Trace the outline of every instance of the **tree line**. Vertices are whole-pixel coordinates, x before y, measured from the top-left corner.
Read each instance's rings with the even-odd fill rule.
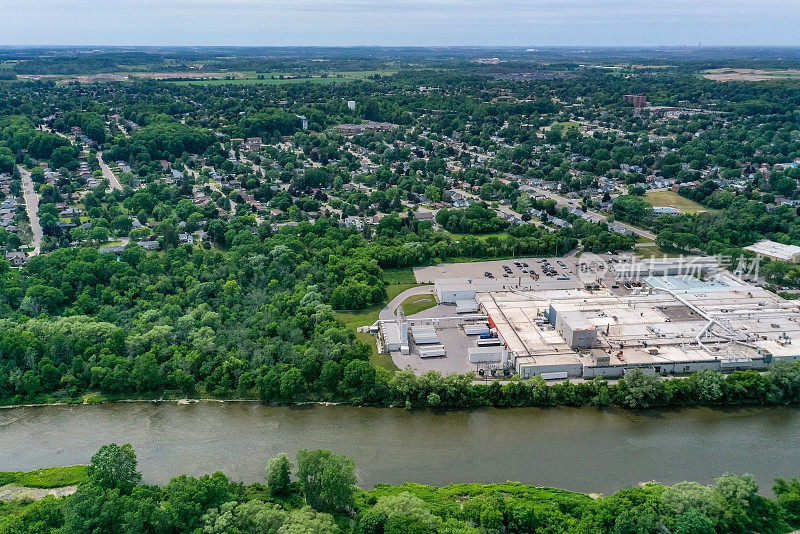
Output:
[[[759,532],[767,534],[783,534],[800,525],[800,481],[777,478],[772,488],[775,498],[762,497],[752,476],[726,473],[709,486],[683,481],[672,486],[650,483],[602,497],[510,482],[499,484],[457,484],[438,488],[410,483],[394,486],[378,483],[373,490],[358,489],[353,459],[324,450],[299,450],[296,470],[285,453],[269,460],[263,481],[247,485],[233,481],[220,472],[200,477],[178,476],[162,487],[144,483],[132,445],[104,444],[92,458],[86,475],[79,480],[76,493],[60,498],[49,496],[37,501],[23,500],[0,503],[0,534],[116,534],[122,532],[130,534],[467,534],[619,534],[624,533],[721,534]]]

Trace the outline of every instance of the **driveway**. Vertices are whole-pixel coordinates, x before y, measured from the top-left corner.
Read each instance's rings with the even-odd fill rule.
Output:
[[[434,285],[424,285],[405,290],[392,300],[384,309],[379,312],[379,320],[395,320],[395,311],[400,304],[407,298],[411,296],[429,294],[434,294]]]

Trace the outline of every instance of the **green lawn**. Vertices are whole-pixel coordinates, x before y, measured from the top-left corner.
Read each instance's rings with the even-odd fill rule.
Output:
[[[663,249],[655,244],[651,245],[635,247],[634,250],[637,256],[641,258],[646,258],[655,257],[659,258],[666,257],[677,257],[683,254],[681,251],[669,249]]]
[[[55,488],[76,485],[85,481],[88,476],[88,466],[84,465],[76,465],[74,466],[45,468],[36,470],[29,472],[0,472],[0,486],[13,483],[19,486],[37,488]]]
[[[386,284],[416,284],[417,282],[415,277],[413,267],[405,267],[403,268],[399,268],[383,269],[383,279]]]
[[[393,362],[391,355],[378,353],[375,336],[367,333],[360,333],[356,332],[356,339],[370,346],[372,350],[369,362],[375,367],[382,367],[393,373],[399,369]]]
[[[349,330],[355,331],[357,327],[371,325],[378,319],[380,311],[395,297],[407,289],[420,285],[415,283],[391,283],[386,287],[387,299],[362,311],[344,311],[336,312],[339,318]],[[356,333],[356,339],[369,345],[373,349],[369,360],[373,365],[383,367],[392,372],[398,370],[389,355],[378,354],[375,337],[369,333]],[[393,269],[388,277],[384,274],[387,282],[409,276],[406,269]],[[410,275],[413,277],[413,270]]]
[[[705,207],[689,199],[683,197],[673,191],[669,190],[667,191],[648,191],[645,196],[644,199],[653,206],[664,207],[674,207],[685,213],[691,215],[709,210]]]
[[[405,315],[409,316],[431,308],[437,306],[437,299],[435,295],[431,294],[425,294],[421,295],[413,295],[404,300],[401,304],[403,308]]]

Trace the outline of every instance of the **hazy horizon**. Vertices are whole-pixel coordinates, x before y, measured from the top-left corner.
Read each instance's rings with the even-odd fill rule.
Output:
[[[644,0],[427,0],[265,0],[170,0],[167,6],[163,1],[86,0],[78,4],[61,0],[35,0],[27,2],[0,0],[5,29],[0,44],[10,46],[329,46],[403,46],[416,47],[461,46],[483,47],[526,46],[646,47],[661,46],[800,46],[800,36],[795,28],[800,18],[800,4],[789,0],[765,0],[749,5],[732,0],[678,0],[666,1]]]

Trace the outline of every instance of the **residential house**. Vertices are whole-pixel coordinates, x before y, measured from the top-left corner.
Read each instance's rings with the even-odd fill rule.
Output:
[[[28,259],[27,255],[23,252],[19,251],[10,251],[5,254],[5,259],[13,266],[19,267],[23,266],[27,263]]]
[[[144,240],[138,242],[138,245],[146,250],[150,251],[154,251],[160,249],[160,245],[158,241],[152,240]]]

